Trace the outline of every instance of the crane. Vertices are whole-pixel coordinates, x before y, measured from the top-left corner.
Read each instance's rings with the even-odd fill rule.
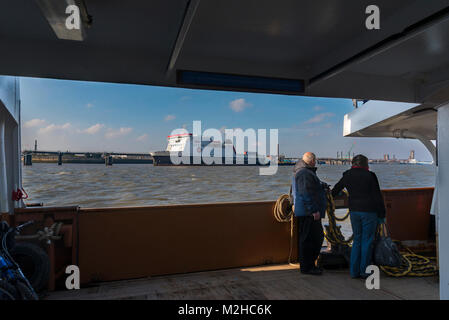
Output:
[[[351,152],[353,149],[355,145],[355,142],[354,142],[348,152],[348,159],[351,160]]]

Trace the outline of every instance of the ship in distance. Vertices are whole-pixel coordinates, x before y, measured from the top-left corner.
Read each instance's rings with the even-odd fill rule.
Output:
[[[165,151],[161,151],[149,152],[153,159],[154,166],[204,166],[208,165],[215,166],[265,166],[270,164],[270,157],[263,156],[259,157],[256,153],[252,155],[247,152],[238,155],[232,141],[217,141],[211,138],[194,143],[194,138],[192,133],[183,133],[181,134],[172,134],[167,137],[168,143]],[[215,155],[215,150],[221,150],[221,155]]]

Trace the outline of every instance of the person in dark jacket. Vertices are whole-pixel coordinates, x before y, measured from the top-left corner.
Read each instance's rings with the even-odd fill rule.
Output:
[[[351,251],[350,266],[350,273],[352,278],[366,278],[369,274],[366,273],[366,268],[371,264],[373,244],[378,223],[383,223],[385,220],[385,208],[377,177],[375,173],[369,171],[368,158],[362,155],[358,155],[353,158],[351,169],[344,172],[342,177],[332,190],[332,196],[337,196],[345,187],[349,195],[349,204],[350,218],[354,237]]]
[[[303,158],[296,163],[292,180],[292,184],[293,210],[296,217],[297,215],[298,235],[298,258],[300,265],[300,269],[301,273],[318,275],[322,273],[320,269],[316,267],[315,262],[319,255],[324,238],[323,228],[320,219],[324,218],[326,206],[326,198],[323,184],[316,175],[316,158],[313,153],[308,152],[303,155]]]

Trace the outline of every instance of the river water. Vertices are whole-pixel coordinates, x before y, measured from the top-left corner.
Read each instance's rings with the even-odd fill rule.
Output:
[[[29,195],[27,202],[42,202],[46,205],[51,206],[78,205],[82,207],[109,207],[221,202],[276,200],[278,196],[289,191],[293,166],[279,167],[277,174],[270,176],[260,176],[258,167],[154,167],[150,164],[118,164],[108,167],[101,164],[64,164],[60,167],[56,164],[36,163],[31,166],[23,166],[23,186]],[[377,175],[382,188],[405,188],[434,186],[434,167],[430,165],[392,164],[373,164],[369,166]],[[321,180],[334,185],[349,166],[335,165],[319,165],[317,173]]]

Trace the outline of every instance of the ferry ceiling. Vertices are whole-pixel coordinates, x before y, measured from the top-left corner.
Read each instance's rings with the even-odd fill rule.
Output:
[[[365,99],[437,104],[449,100],[449,0],[414,1],[408,0],[356,0],[352,1],[330,0],[301,1],[295,0],[206,0],[149,1],[133,0],[64,0],[2,0],[0,6],[0,37],[3,50],[0,51],[0,74],[7,75],[196,88],[276,93],[311,96]],[[67,15],[64,9],[70,4],[76,4],[80,8],[81,30],[68,30],[63,27]],[[373,4],[380,8],[380,29],[368,30],[365,25],[367,6]]]

